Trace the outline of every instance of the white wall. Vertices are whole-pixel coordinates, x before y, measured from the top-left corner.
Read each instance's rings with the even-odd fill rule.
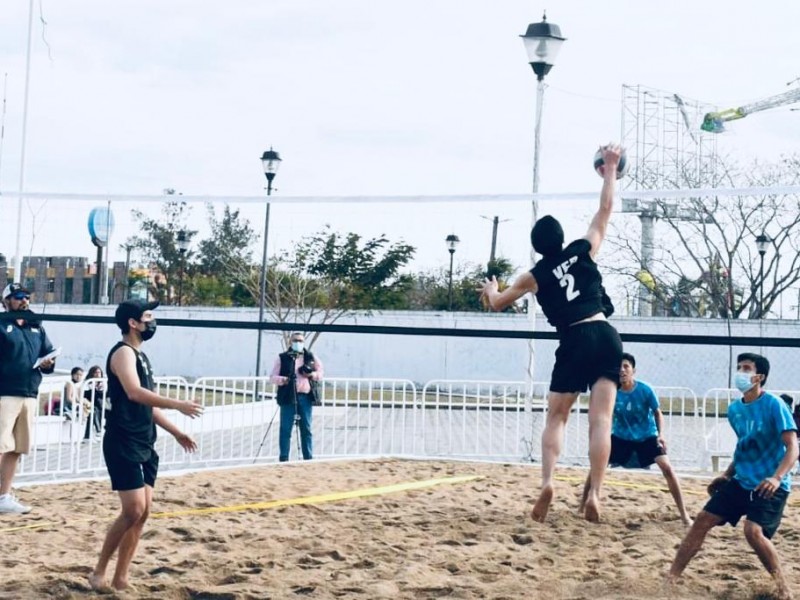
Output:
[[[528,353],[526,340],[342,333],[323,333],[313,349],[323,361],[328,375],[339,377],[402,378],[420,382],[436,379],[458,379],[525,380]],[[773,389],[800,389],[800,349],[684,345],[628,343],[625,348],[636,355],[640,377],[656,385],[690,387],[700,394],[709,388],[729,386],[731,363],[737,353],[745,350],[759,352],[771,359],[773,371],[768,384]],[[146,350],[158,375],[179,375],[192,378],[204,375],[248,376],[254,374],[257,335],[254,331],[160,326],[154,340],[146,343]],[[397,312],[354,315],[337,323],[346,324],[526,331],[530,328],[526,315],[483,313]],[[58,369],[100,364],[104,367],[108,350],[120,338],[118,329],[112,324],[44,322],[54,345],[63,347],[63,354],[58,360]],[[728,336],[728,323],[719,320],[622,317],[611,320],[621,333],[647,333]],[[208,320],[257,321],[257,309],[233,309],[161,307],[156,311],[157,317]],[[761,323],[745,321],[730,323],[731,336],[800,338],[800,323],[772,320]],[[555,341],[536,341],[536,380],[548,380],[552,368]],[[114,307],[75,305],[48,305],[46,309],[49,314],[113,315]],[[267,332],[263,336],[262,373],[269,372],[277,355],[283,349],[279,333]],[[536,327],[544,331],[552,331],[539,316]]]

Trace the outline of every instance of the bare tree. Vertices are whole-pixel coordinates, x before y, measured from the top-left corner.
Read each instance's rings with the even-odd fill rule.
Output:
[[[647,272],[642,272],[643,252],[640,238],[630,237],[630,223],[625,221],[613,223],[608,239],[616,260],[605,263],[616,265],[607,270],[647,285],[663,311],[676,315],[685,315],[757,319],[767,315],[782,293],[800,281],[800,197],[783,193],[774,193],[756,196],[730,196],[681,199],[677,204],[670,200],[648,200],[646,208],[658,221]],[[719,163],[713,180],[719,185],[735,187],[773,187],[797,184],[800,179],[800,157],[793,156],[771,165],[754,164],[746,169],[735,168]],[[763,234],[770,240],[763,258],[763,277],[756,238]],[[706,182],[695,182],[697,187]]]
[[[404,300],[411,285],[410,277],[399,274],[399,269],[409,262],[415,250],[412,246],[402,243],[390,243],[384,236],[362,241],[358,234],[350,233],[343,235],[327,229],[302,239],[291,248],[271,259],[267,271],[265,311],[269,318],[277,323],[333,324],[342,317],[356,310],[394,308],[400,299]],[[246,288],[258,303],[260,296],[260,274],[258,268],[243,260],[228,260],[226,268],[239,284]],[[310,348],[322,332],[304,332]],[[285,331],[283,335],[286,345],[291,332]]]

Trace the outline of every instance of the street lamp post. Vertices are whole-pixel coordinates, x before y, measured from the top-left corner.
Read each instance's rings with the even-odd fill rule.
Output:
[[[523,40],[530,64],[537,78],[537,98],[534,139],[533,186],[533,194],[537,194],[539,190],[540,140],[542,112],[544,97],[544,79],[554,65],[556,56],[566,38],[562,37],[559,26],[546,21],[546,13],[541,22],[529,24],[525,35],[520,36]],[[538,217],[538,200],[534,198],[532,204],[532,220],[534,224]],[[535,262],[535,253],[531,249],[531,263]]]
[[[189,241],[185,230],[180,230],[177,235],[177,245],[180,255],[180,266],[179,283],[178,302],[178,306],[182,306],[182,297],[185,262],[185,258],[189,245]]]
[[[764,257],[769,245],[773,241],[763,232],[755,238],[758,252],[760,256],[759,283],[759,318],[763,318],[764,306]]]
[[[532,227],[538,218],[538,200],[536,196],[539,190],[540,144],[542,112],[544,99],[544,79],[554,65],[556,57],[565,39],[562,35],[559,26],[546,22],[546,14],[544,14],[541,22],[529,24],[525,34],[521,36],[527,53],[529,63],[537,78],[537,98],[534,137],[533,181],[532,190],[534,197],[532,201]],[[534,376],[535,358],[534,342],[531,338],[528,342],[528,357],[527,380],[532,393]],[[529,321],[532,329],[536,329],[536,315],[535,304],[531,304],[527,312]],[[531,246],[530,255],[530,265],[536,265],[536,253]]]
[[[259,313],[259,326],[257,344],[257,354],[255,370],[255,376],[259,378],[260,372],[262,345],[262,332],[261,325],[263,321],[266,293],[266,282],[267,250],[270,210],[270,204],[268,200],[265,209],[265,216],[263,249],[260,276]],[[271,148],[264,152],[261,158],[264,173],[268,182],[267,189],[267,196],[270,197],[272,190],[272,184],[281,162],[280,155]]]
[[[450,255],[449,277],[448,292],[448,310],[452,312],[453,306],[453,292],[452,288],[453,280],[453,264],[454,254],[460,241],[457,235],[451,234],[446,237],[446,243],[448,251]]]

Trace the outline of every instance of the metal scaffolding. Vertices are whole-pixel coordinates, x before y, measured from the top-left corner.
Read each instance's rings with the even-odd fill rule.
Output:
[[[674,203],[666,204],[663,200],[648,201],[624,199],[625,190],[674,189],[716,187],[717,137],[700,129],[705,114],[715,109],[715,107],[667,91],[636,85],[622,85],[621,139],[630,163],[629,176],[621,181],[623,203],[622,212],[638,213],[642,226],[640,274],[649,274],[654,248],[654,229],[660,210],[679,211]],[[642,281],[653,282],[652,277],[640,277],[639,296],[637,315],[652,316],[652,291]],[[693,210],[680,218],[693,221]]]

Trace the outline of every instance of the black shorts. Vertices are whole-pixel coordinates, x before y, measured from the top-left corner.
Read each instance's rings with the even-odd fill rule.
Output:
[[[723,519],[723,523],[727,522],[734,526],[738,523],[740,517],[745,516],[747,520],[759,524],[766,538],[770,539],[778,529],[788,497],[789,492],[781,488],[776,491],[772,498],[768,499],[762,498],[754,491],[746,490],[735,479],[731,479],[713,495],[702,509]]]
[[[666,455],[665,451],[658,443],[656,435],[640,441],[632,441],[617,437],[611,434],[611,452],[608,463],[612,466],[620,466],[628,468],[646,468],[653,464],[658,456]]]
[[[142,488],[146,485],[154,487],[158,471],[159,457],[154,448],[146,461],[138,461],[132,460],[119,451],[118,447],[105,443],[102,448],[113,491],[128,491]]]
[[[590,388],[599,378],[607,378],[619,386],[619,375],[622,358],[622,341],[616,329],[606,321],[591,321],[568,327],[563,334],[555,354],[555,363],[551,378],[550,391],[562,393],[583,392]]]

